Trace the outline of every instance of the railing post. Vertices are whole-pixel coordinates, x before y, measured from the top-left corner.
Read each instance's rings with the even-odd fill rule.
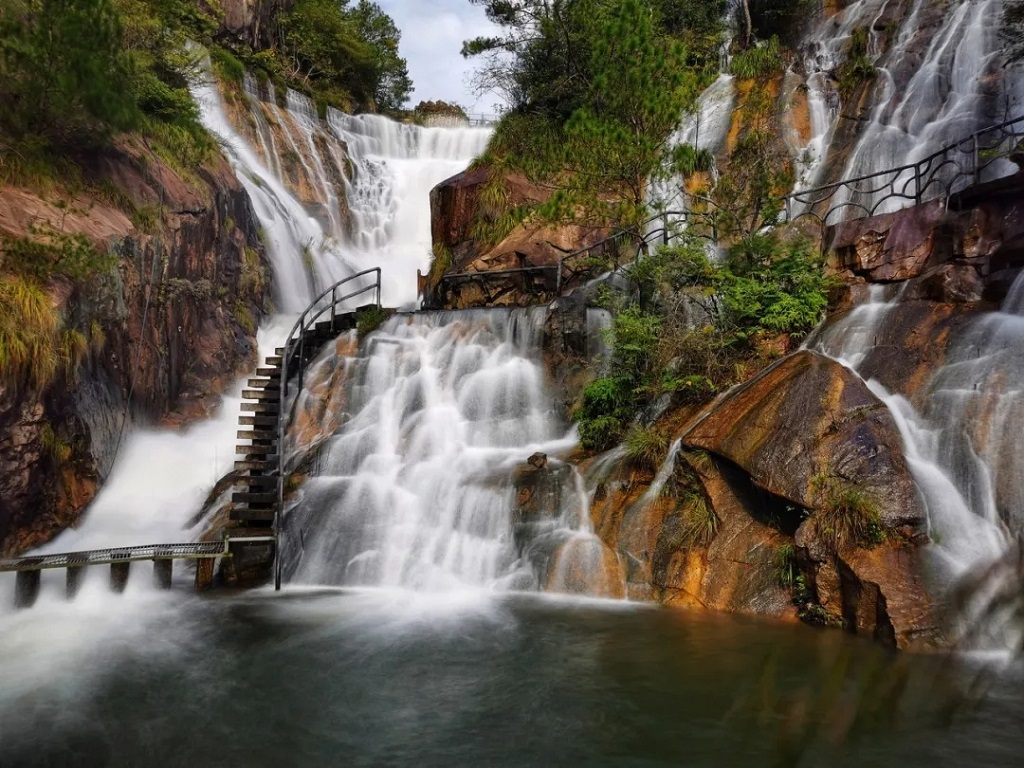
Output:
[[[336,285],[332,287],[331,302],[331,330],[332,334],[336,332],[335,320],[336,318],[336,291],[337,287]]]
[[[980,183],[980,155],[978,139],[978,134],[976,133],[972,136],[973,152],[973,182],[975,186]]]
[[[29,608],[33,606],[39,594],[40,589],[41,571],[37,570],[17,571],[15,586],[15,598],[14,603],[16,608]]]
[[[914,165],[915,198],[915,205],[920,205],[922,201],[922,196],[923,192],[921,184],[921,177],[922,173],[920,163]]]

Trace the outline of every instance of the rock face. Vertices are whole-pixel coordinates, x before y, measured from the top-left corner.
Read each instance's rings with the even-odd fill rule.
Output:
[[[691,418],[680,430],[679,447],[655,478],[632,466],[619,453],[595,458],[579,468],[588,482],[596,485],[591,512],[594,530],[625,566],[627,594],[634,599],[658,600],[674,606],[757,614],[835,624],[898,647],[931,639],[936,630],[931,602],[920,575],[919,528],[924,512],[902,453],[900,436],[888,410],[853,373],[829,359],[805,350],[786,357]],[[880,544],[849,540],[838,544],[828,535],[826,481],[857,489],[874,503],[886,533]]]
[[[0,233],[12,237],[26,237],[34,224],[86,235],[98,248],[118,255],[118,269],[98,287],[87,290],[56,277],[47,287],[66,324],[95,329],[94,345],[72,380],[56,380],[42,392],[12,381],[0,386],[0,552],[10,556],[42,543],[76,521],[111,469],[115,453],[132,420],[180,422],[208,411],[227,382],[254,361],[256,323],[266,309],[268,271],[256,221],[247,196],[224,159],[211,160],[195,177],[185,177],[139,144],[127,142],[95,159],[89,174],[119,190],[137,211],[147,212],[148,225],[137,224],[108,202],[82,194],[58,206],[22,188],[0,188]]]
[[[807,510],[816,507],[815,479],[823,475],[839,478],[873,494],[881,503],[883,517],[888,526],[917,525],[925,516],[903,456],[900,435],[887,408],[866,387],[860,379],[843,366],[814,352],[800,351],[777,362],[754,379],[733,390],[682,437],[686,447],[705,450],[742,468],[760,488]]]
[[[895,282],[921,278],[917,291],[921,297],[941,301],[974,302],[984,298],[997,302],[1004,296],[1014,273],[1024,265],[1024,173],[972,187],[947,201],[934,201],[892,213],[847,222],[831,228],[827,237],[830,249],[829,266],[838,273],[863,278],[870,282]]]
[[[478,167],[459,174],[439,184],[431,193],[432,233],[435,257],[441,253],[449,264],[442,281],[440,274],[433,273],[424,293],[427,305],[436,308],[457,309],[482,306],[523,306],[553,299],[564,289],[574,284],[568,267],[562,270],[564,282],[559,282],[559,267],[563,257],[594,245],[608,234],[606,230],[572,224],[542,226],[528,223],[515,226],[495,244],[486,240],[482,230],[501,227],[495,222],[516,208],[544,202],[551,194],[518,173],[497,177],[489,167]],[[500,277],[491,273],[520,270]],[[481,221],[492,221],[490,225],[480,226]]]

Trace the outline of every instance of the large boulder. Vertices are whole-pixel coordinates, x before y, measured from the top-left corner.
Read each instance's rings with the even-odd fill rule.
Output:
[[[817,478],[824,476],[839,478],[872,494],[879,501],[884,522],[890,526],[919,523],[925,515],[902,451],[900,434],[887,408],[854,373],[830,358],[805,350],[784,358],[716,403],[683,437],[684,445],[723,457],[743,469],[759,487],[807,510],[815,507]]]
[[[488,166],[479,166],[442,181],[430,194],[434,258],[444,256],[447,266],[444,276],[433,269],[429,281],[421,276],[421,286],[428,306],[452,309],[486,306],[522,306],[550,301],[566,288],[581,281],[572,279],[569,268],[563,271],[569,278],[559,281],[559,266],[563,257],[596,244],[607,236],[608,230],[579,224],[546,225],[526,222],[506,230],[501,227],[500,220],[516,208],[535,206],[549,199],[551,191],[535,184],[520,173],[499,173]],[[485,238],[488,228],[506,236],[496,243]]]

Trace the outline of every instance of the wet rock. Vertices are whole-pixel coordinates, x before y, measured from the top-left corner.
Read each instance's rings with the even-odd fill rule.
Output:
[[[5,467],[0,495],[0,552],[15,554],[41,544],[77,521],[111,468],[117,448],[135,422],[183,424],[212,410],[226,385],[255,362],[255,325],[267,307],[269,269],[249,199],[225,159],[213,159],[194,176],[185,177],[155,156],[141,141],[128,136],[106,151],[89,156],[88,177],[106,181],[124,195],[136,211],[150,212],[153,220],[143,230],[105,199],[84,190],[61,206],[22,188],[0,187],[0,234],[27,237],[38,227],[83,234],[99,249],[118,255],[118,270],[83,287],[56,278],[47,288],[67,327],[83,329],[95,340],[73,381],[59,377],[41,393],[21,383],[0,393],[0,461]],[[26,413],[40,413],[41,417],[26,421]]]
[[[548,459],[547,454],[540,452],[536,452],[528,458],[527,463],[536,469],[543,469],[546,467]]]
[[[900,393],[917,402],[917,395],[925,389],[937,370],[945,364],[950,344],[981,312],[977,307],[909,299],[896,303],[876,330],[872,345],[858,367],[859,372],[865,380],[876,380],[889,391]]]
[[[907,297],[940,302],[958,304],[970,304],[982,301],[985,289],[985,285],[974,266],[961,264],[945,264],[921,276]]]
[[[837,477],[871,494],[878,501],[884,521],[889,526],[919,523],[925,515],[903,456],[901,438],[890,413],[857,376],[838,363],[812,352],[802,351],[782,359],[717,402],[682,439],[688,448],[706,450],[742,468],[758,486],[807,510],[816,504],[815,480],[820,476]]]
[[[571,537],[560,546],[551,558],[546,585],[546,591],[622,600],[626,595],[626,581],[619,555],[595,536],[590,534],[578,534]]]
[[[948,201],[936,200],[891,213],[852,220],[830,227],[826,240],[829,245],[828,265],[834,274],[845,274],[872,282],[892,282],[932,275],[922,286],[921,297],[945,301],[976,302],[981,292],[987,300],[1000,301],[1009,283],[1008,275],[1024,265],[1024,174],[1019,174],[974,186],[952,196]],[[955,262],[955,268],[941,272],[930,272],[949,262]],[[973,268],[973,275],[963,267]]]
[[[445,180],[431,191],[432,235],[435,253],[444,252],[452,258],[448,276],[440,285],[424,286],[428,305],[440,308],[457,309],[481,306],[524,306],[557,298],[559,292],[558,265],[562,257],[596,242],[605,236],[606,230],[576,225],[517,225],[497,244],[478,239],[477,225],[482,218],[497,219],[517,207],[542,203],[550,197],[551,192],[531,182],[521,174],[505,174],[496,179],[494,169],[478,166]],[[500,205],[488,201],[485,190],[501,188]],[[498,276],[487,274],[507,270],[527,270],[531,268],[546,268]]]

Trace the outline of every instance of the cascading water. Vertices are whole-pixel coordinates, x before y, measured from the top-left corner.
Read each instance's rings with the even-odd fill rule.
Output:
[[[952,3],[915,0],[901,18],[892,0],[860,0],[820,23],[810,35],[803,61],[808,91],[811,140],[795,149],[798,167],[797,189],[805,189],[820,183],[844,108],[834,78],[838,68],[851,53],[850,42],[859,34],[866,50],[859,52],[874,69],[872,107],[866,124],[837,178],[855,178],[912,164],[990,124],[1014,115],[1006,114],[1015,99],[1009,77],[999,79],[1002,0],[956,0]],[[832,205],[854,203],[871,210],[881,193],[852,194],[841,189]],[[901,206],[903,202],[885,202],[879,211]],[[882,36],[888,37],[887,51],[882,52]],[[1009,169],[1002,166],[992,170],[997,176]]]
[[[292,581],[326,584],[399,586],[433,590],[466,587],[523,586],[532,578],[518,557],[511,536],[512,474],[533,452],[562,452],[575,446],[575,436],[559,418],[536,357],[536,337],[547,310],[485,310],[396,316],[364,343],[357,356],[344,361],[345,371],[339,383],[350,419],[325,446],[318,474],[303,487],[301,501],[285,516]]]
[[[491,134],[490,129],[465,127],[423,127],[400,124],[376,115],[349,115],[329,109],[327,121],[332,131],[347,146],[353,175],[345,180],[347,200],[352,217],[349,245],[366,265],[380,265],[385,271],[384,302],[393,306],[410,303],[416,296],[416,270],[426,272],[430,261],[431,247],[429,192],[436,184],[464,170],[470,162],[484,151]]]
[[[684,116],[682,124],[669,140],[669,147],[691,146],[713,154],[719,151],[726,141],[736,103],[736,93],[733,76],[724,73],[700,95],[695,113]],[[651,228],[668,227],[685,223],[679,213],[687,209],[687,197],[684,186],[684,179],[676,174],[652,179],[648,191],[648,201],[653,209],[676,213],[666,217],[664,224],[653,223]]]
[[[868,381],[869,388],[890,408],[902,436],[909,465],[926,505],[936,573],[946,585],[969,571],[977,571],[999,558],[1015,536],[1024,533],[1024,472],[1018,459],[1024,449],[1024,348],[1024,315],[1021,311],[1024,294],[1024,272],[1016,280],[1001,309],[975,319],[951,341],[946,361],[934,374],[928,385],[911,400],[900,394],[889,392],[876,381]],[[899,300],[899,292],[885,299],[885,287],[873,287],[870,299],[814,341],[814,346],[858,371],[874,345],[877,329]]]

